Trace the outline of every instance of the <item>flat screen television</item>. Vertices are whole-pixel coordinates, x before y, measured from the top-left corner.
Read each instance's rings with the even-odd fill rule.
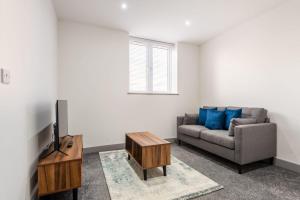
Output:
[[[60,147],[60,139],[68,135],[68,107],[67,100],[57,100],[56,105],[56,122],[54,125],[54,149],[55,151],[59,151]]]

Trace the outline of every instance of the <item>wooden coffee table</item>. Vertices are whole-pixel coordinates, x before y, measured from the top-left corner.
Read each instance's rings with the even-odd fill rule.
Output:
[[[138,164],[142,167],[144,176],[144,180],[147,180],[147,169],[158,167],[163,167],[163,172],[165,177],[167,175],[166,166],[171,164],[170,157],[171,143],[156,136],[148,132],[136,132],[132,133],[126,133],[126,149],[128,153],[128,161],[132,156]]]

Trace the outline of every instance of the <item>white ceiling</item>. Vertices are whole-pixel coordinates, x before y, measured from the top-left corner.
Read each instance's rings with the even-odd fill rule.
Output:
[[[228,29],[254,17],[275,7],[286,0],[53,0],[59,20],[69,20],[113,28],[127,31],[130,35],[157,40],[169,42],[176,42],[180,41],[200,44],[205,41]],[[120,8],[123,1],[128,5],[128,9],[124,11]],[[191,26],[186,28],[185,24],[185,20],[190,20]]]

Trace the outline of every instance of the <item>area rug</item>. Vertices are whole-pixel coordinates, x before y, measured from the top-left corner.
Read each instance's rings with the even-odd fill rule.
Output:
[[[143,172],[140,166],[132,159],[128,160],[126,150],[117,150],[119,151],[100,152],[100,157],[110,196],[112,200],[185,200],[197,197],[222,189],[224,187],[217,183],[187,165],[175,157],[171,155],[171,165],[167,166],[167,176],[163,176],[163,172],[162,167],[148,170],[148,177],[147,181],[143,181]]]

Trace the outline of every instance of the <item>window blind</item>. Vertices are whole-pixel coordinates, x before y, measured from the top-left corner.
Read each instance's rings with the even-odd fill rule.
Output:
[[[134,43],[130,44],[130,82],[129,87],[130,85],[130,91],[138,91],[142,92],[147,90],[147,51],[146,46],[140,43]]]
[[[130,40],[129,49],[129,92],[152,93],[176,93],[177,87],[177,71],[175,63],[174,65],[173,49],[173,45],[166,43],[158,42],[149,40],[141,39],[137,39],[135,38]]]

